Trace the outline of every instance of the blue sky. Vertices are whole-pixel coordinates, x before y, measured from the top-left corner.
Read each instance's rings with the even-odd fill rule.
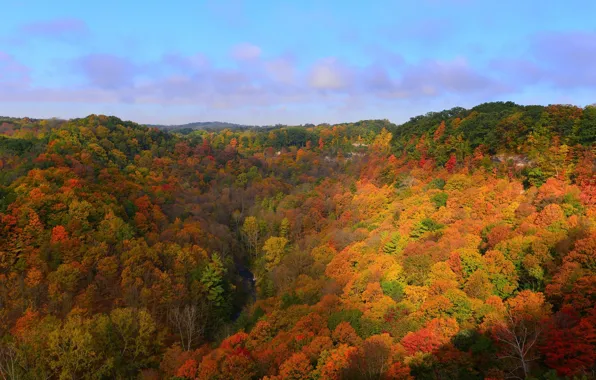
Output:
[[[459,106],[470,107],[489,100],[511,100],[524,104],[570,103],[582,106],[596,102],[596,2],[584,0],[549,1],[511,0],[323,1],[308,0],[292,1],[192,0],[144,1],[2,0],[3,20],[0,24],[0,115],[40,117],[82,117],[92,113],[109,114],[144,123],[179,123],[216,120],[250,124],[292,124],[352,121],[384,117],[398,123],[418,114]]]

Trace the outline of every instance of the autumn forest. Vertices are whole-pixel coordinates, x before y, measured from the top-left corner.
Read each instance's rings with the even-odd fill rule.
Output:
[[[596,106],[521,106],[508,101],[422,114],[399,126],[382,119],[332,125],[161,129],[98,114],[75,120],[0,118],[0,379],[498,379],[596,379]]]

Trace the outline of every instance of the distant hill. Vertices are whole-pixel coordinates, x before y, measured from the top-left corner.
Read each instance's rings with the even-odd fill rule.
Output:
[[[155,127],[164,130],[173,130],[177,131],[186,130],[192,130],[207,129],[211,130],[234,129],[245,129],[255,127],[255,126],[246,125],[224,122],[212,121],[207,122],[196,122],[184,124],[176,125],[146,125],[150,127]]]

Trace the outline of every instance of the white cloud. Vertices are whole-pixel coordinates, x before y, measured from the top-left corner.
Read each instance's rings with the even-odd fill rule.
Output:
[[[346,87],[348,84],[346,69],[341,66],[335,58],[327,58],[320,61],[313,66],[310,72],[309,79],[309,85],[314,88],[319,89],[340,89]]]

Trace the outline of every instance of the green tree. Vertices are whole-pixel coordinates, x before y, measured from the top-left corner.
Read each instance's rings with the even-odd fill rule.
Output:
[[[385,244],[382,249],[385,254],[392,255],[396,255],[402,251],[403,247],[403,241],[401,238],[400,234],[396,232],[392,234],[390,240],[386,243]]]
[[[447,205],[448,195],[448,194],[444,192],[440,192],[432,196],[431,199],[437,209],[441,207],[445,207]]]
[[[225,294],[225,281],[224,276],[227,271],[218,255],[213,255],[210,262],[203,271],[200,282],[206,290],[208,300],[215,306],[219,308],[223,307],[226,303]]]

